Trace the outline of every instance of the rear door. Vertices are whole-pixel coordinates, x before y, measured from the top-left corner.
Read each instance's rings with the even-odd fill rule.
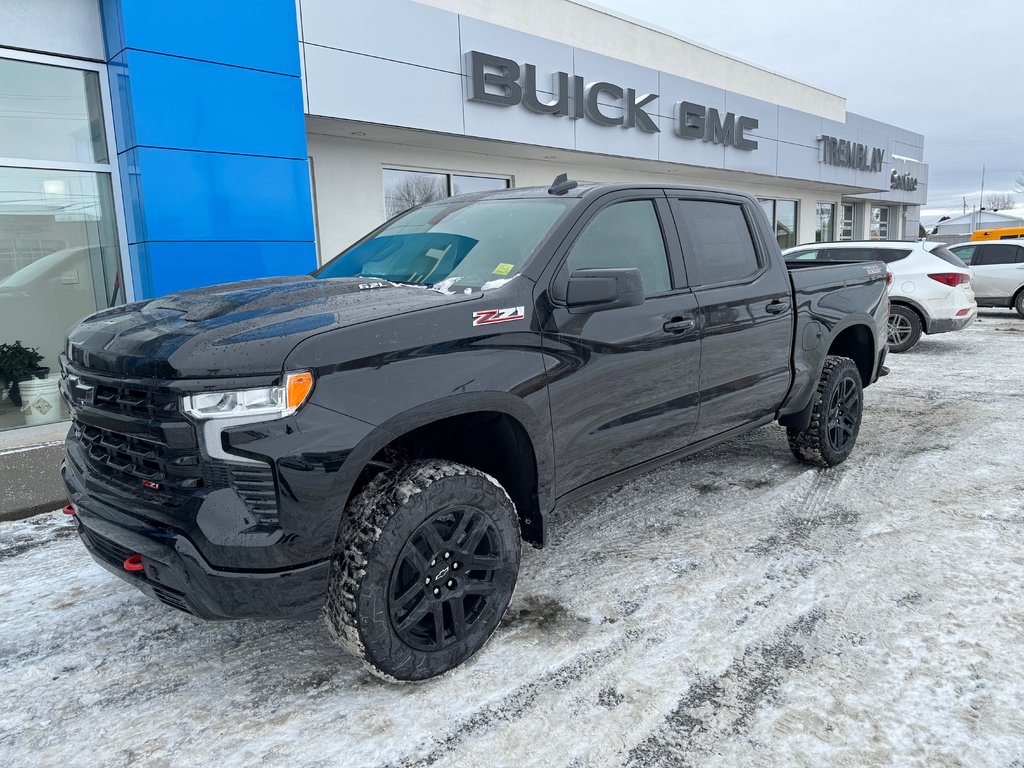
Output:
[[[971,266],[974,272],[973,284],[975,297],[987,299],[1010,299],[1016,291],[1024,282],[1024,249],[1017,243],[993,242],[981,244],[977,247],[971,260]]]
[[[688,286],[667,200],[659,189],[609,194],[591,205],[552,260],[558,266],[547,292],[551,315],[542,332],[549,379],[549,392],[557,470],[557,495],[563,495],[589,483],[687,445],[698,418],[700,353],[696,300]],[[646,297],[642,305],[581,314],[570,313],[564,304],[564,286],[575,269],[637,267],[642,273]]]
[[[693,441],[708,438],[776,412],[790,387],[793,325],[792,289],[788,273],[781,259],[770,259],[768,245],[760,241],[753,206],[736,198],[678,194],[671,197],[686,268],[698,306],[701,341],[700,391],[701,407]]]

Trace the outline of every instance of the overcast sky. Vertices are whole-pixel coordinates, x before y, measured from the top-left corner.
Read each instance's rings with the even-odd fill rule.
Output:
[[[931,0],[862,0],[840,3],[803,0],[734,0],[724,3],[690,0],[591,0],[592,3],[671,31],[683,37],[843,96],[848,110],[924,134],[925,160],[929,165],[929,198],[921,219],[928,224],[942,214],[959,214],[966,195],[968,207],[978,205],[983,164],[986,168],[984,192],[1013,191],[1015,177],[1024,171],[1024,0]],[[1024,193],[1015,193],[1017,207],[1024,205]]]

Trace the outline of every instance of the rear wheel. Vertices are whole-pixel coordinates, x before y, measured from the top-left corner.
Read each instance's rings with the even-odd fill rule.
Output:
[[[901,305],[893,304],[890,308],[890,312],[888,320],[888,340],[889,350],[894,353],[904,352],[914,347],[920,339],[922,332],[922,323],[920,318],[914,310]]]
[[[516,581],[520,556],[520,532],[515,506],[496,480],[473,468],[449,461],[418,461],[375,477],[347,508],[332,565],[324,616],[329,629],[344,648],[362,660],[371,672],[385,679],[406,681],[426,679],[454,668],[480,649],[493,632],[508,606]]]
[[[1024,318],[1024,290],[1021,290],[1016,296],[1014,302],[1014,307],[1016,311],[1020,317]]]
[[[852,451],[857,439],[862,418],[863,402],[862,384],[859,371],[852,360],[846,357],[828,356],[817,389],[810,422],[805,430],[786,429],[790,449],[796,458],[805,462],[827,467],[835,466],[844,461]]]

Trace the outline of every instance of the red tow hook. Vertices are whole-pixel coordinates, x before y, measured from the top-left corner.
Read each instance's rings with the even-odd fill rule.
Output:
[[[66,515],[72,516],[77,515],[77,510],[73,504],[67,504],[61,511]]]
[[[142,562],[142,556],[139,554],[134,554],[124,561],[123,566],[126,571],[132,572],[136,572],[144,570],[144,566]]]

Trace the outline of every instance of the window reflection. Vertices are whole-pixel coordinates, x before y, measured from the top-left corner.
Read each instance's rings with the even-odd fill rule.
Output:
[[[13,168],[0,168],[0,343],[21,342],[24,347],[35,348],[44,356],[41,366],[50,368],[48,382],[27,388],[42,391],[43,400],[34,408],[18,396],[20,386],[12,399],[9,376],[0,385],[7,393],[0,401],[0,428],[57,421],[67,417],[56,394],[58,359],[68,329],[84,317],[106,307],[124,302],[125,292],[121,270],[109,174]]]
[[[383,173],[385,208],[386,218],[391,218],[417,205],[456,195],[495,190],[505,189],[510,186],[509,178],[451,174],[446,172],[418,171],[384,168]]]
[[[0,58],[0,157],[93,163],[104,163],[108,161],[100,98],[99,74],[94,72]]]

